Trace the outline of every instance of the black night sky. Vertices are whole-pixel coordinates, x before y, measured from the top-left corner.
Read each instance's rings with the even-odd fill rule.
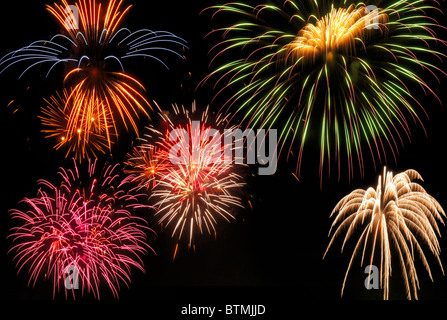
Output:
[[[295,312],[301,307],[317,307],[322,300],[331,307],[354,300],[380,300],[382,292],[378,290],[366,290],[363,284],[365,276],[359,262],[352,267],[343,299],[340,295],[344,274],[353,248],[352,244],[340,255],[341,242],[336,242],[326,258],[322,258],[329,241],[328,234],[331,222],[329,216],[339,199],[355,189],[375,186],[384,163],[396,173],[411,168],[418,171],[424,179],[423,187],[447,209],[447,170],[445,152],[447,110],[446,77],[441,75],[439,84],[434,80],[429,84],[440,96],[442,107],[433,97],[419,96],[429,116],[421,115],[427,134],[417,124],[412,127],[411,143],[404,137],[404,146],[400,148],[395,162],[390,153],[387,161],[374,167],[370,160],[366,158],[364,178],[357,171],[350,182],[343,173],[339,181],[335,169],[328,178],[326,170],[321,188],[318,173],[318,149],[306,149],[300,180],[295,179],[296,160],[287,161],[285,156],[280,157],[276,174],[272,176],[259,176],[248,174],[245,204],[247,208],[239,212],[237,220],[229,224],[220,222],[217,238],[211,237],[200,243],[195,251],[184,249],[172,260],[175,242],[167,231],[158,227],[154,220],[149,222],[158,235],[151,243],[157,254],[148,253],[144,258],[146,274],[134,270],[130,288],[123,287],[119,295],[121,305],[139,303],[141,309],[148,309],[145,318],[150,316],[150,307],[159,312],[162,305],[170,316],[178,314],[179,307],[192,303],[223,306],[227,304],[266,304],[272,314]],[[7,254],[11,244],[7,237],[10,225],[9,210],[16,207],[20,199],[37,195],[37,179],[45,179],[56,182],[59,167],[72,167],[72,159],[65,159],[63,152],[56,151],[40,131],[39,111],[44,97],[48,97],[61,87],[62,74],[55,72],[45,79],[47,68],[37,67],[20,80],[21,68],[12,68],[0,76],[0,138],[2,142],[0,221],[0,284],[1,300],[51,300],[44,305],[51,308],[52,289],[49,283],[41,281],[35,288],[27,287],[27,276],[24,271],[17,276],[11,254]],[[124,22],[130,30],[145,28],[170,31],[186,40],[190,49],[185,52],[186,61],[175,60],[169,61],[169,71],[154,63],[137,59],[126,64],[126,70],[145,85],[150,99],[167,108],[173,103],[189,105],[195,99],[198,105],[204,107],[210,103],[213,93],[211,86],[195,87],[206,74],[210,57],[206,54],[212,44],[203,37],[213,27],[208,14],[199,15],[200,11],[213,2],[204,0],[178,1],[129,0],[124,3],[134,5]],[[59,31],[56,23],[45,9],[49,1],[2,1],[0,25],[1,35],[0,56],[37,40],[50,38]],[[418,264],[418,274],[420,281],[419,299],[424,300],[447,299],[447,277],[443,276],[435,260],[427,253],[435,282],[430,280],[422,265]],[[100,158],[99,163],[121,163],[130,149],[133,138],[130,134],[121,140],[111,156]],[[391,279],[390,299],[406,299],[397,263]],[[447,267],[447,227],[441,225],[441,261]],[[210,108],[214,110],[220,107],[217,100]],[[104,299],[111,298],[104,289]],[[56,299],[65,299],[62,292]],[[247,200],[251,201],[253,209],[249,207]],[[88,294],[83,299],[92,299]]]

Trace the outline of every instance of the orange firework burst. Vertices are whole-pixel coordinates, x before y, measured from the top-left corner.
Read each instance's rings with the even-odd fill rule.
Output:
[[[412,295],[417,299],[417,291],[420,287],[415,262],[416,256],[420,258],[431,279],[432,275],[430,267],[421,245],[423,243],[428,247],[430,252],[434,255],[443,271],[440,256],[440,245],[437,237],[440,233],[437,222],[443,223],[444,211],[438,202],[423,189],[424,188],[413,180],[422,180],[420,174],[414,170],[409,170],[395,175],[384,168],[383,176],[379,176],[377,188],[359,189],[352,192],[339,202],[332,213],[339,212],[332,223],[332,228],[338,225],[327,248],[325,255],[337,236],[346,230],[342,250],[357,228],[362,226],[363,230],[353,252],[343,283],[342,294],[344,289],[348,273],[356,256],[361,253],[361,265],[363,265],[368,245],[371,249],[369,264],[373,264],[375,253],[380,256],[380,284],[383,289],[383,299],[389,299],[389,288],[392,266],[392,247],[394,247],[397,259],[400,265],[405,286],[407,299],[411,299]]]
[[[163,61],[157,57],[157,53],[170,53],[182,58],[184,57],[169,46],[185,48],[185,40],[165,31],[154,31],[143,29],[132,32],[128,29],[120,27],[125,16],[132,6],[123,6],[123,0],[109,0],[105,6],[95,0],[81,0],[70,6],[66,0],[61,0],[60,4],[56,3],[52,6],[47,6],[47,10],[54,16],[61,26],[64,33],[55,35],[52,39],[37,41],[25,47],[8,54],[0,60],[0,66],[4,66],[0,73],[11,66],[20,63],[31,63],[20,76],[27,72],[32,67],[43,64],[51,64],[47,75],[60,64],[64,64],[64,88],[73,88],[64,98],[63,114],[54,114],[49,117],[57,119],[55,128],[45,132],[60,131],[59,124],[64,123],[65,138],[78,137],[74,140],[85,139],[77,143],[70,143],[69,153],[74,152],[78,159],[89,155],[89,150],[110,150],[113,143],[119,135],[121,128],[138,134],[138,122],[141,117],[149,118],[149,112],[152,108],[145,97],[145,88],[138,80],[125,72],[123,61],[129,58],[140,57],[148,58],[167,67]],[[95,134],[102,134],[101,143],[96,143],[94,139],[89,139]],[[52,126],[53,121],[46,121],[47,126]],[[80,130],[86,135],[78,135]],[[91,143],[95,145],[86,146]]]
[[[95,0],[82,0],[77,5],[79,18],[76,26],[66,23],[68,2],[64,0],[59,4],[54,4],[54,7],[47,6],[48,11],[60,22],[80,53],[78,65],[66,74],[64,82],[76,84],[68,97],[67,102],[71,107],[67,125],[67,132],[69,136],[76,135],[81,124],[89,132],[89,119],[94,118],[105,130],[104,134],[110,150],[112,140],[111,136],[118,132],[115,120],[119,119],[128,130],[128,123],[137,132],[136,120],[139,112],[148,117],[147,108],[149,104],[142,94],[144,86],[132,77],[122,72],[110,71],[106,60],[115,60],[122,66],[118,58],[113,55],[107,55],[107,46],[116,34],[118,27],[131,6],[121,9],[123,1],[110,0],[104,13],[100,3],[97,4]],[[120,116],[115,119],[115,115]]]
[[[106,129],[103,122],[98,120],[92,114],[89,119],[86,115],[82,114],[82,121],[79,121],[77,128],[73,131],[68,129],[68,124],[70,120],[70,115],[73,109],[72,101],[69,100],[69,94],[66,89],[61,93],[57,93],[49,99],[45,99],[46,105],[42,110],[41,121],[44,128],[42,131],[47,137],[55,140],[55,149],[65,148],[67,157],[71,152],[77,160],[81,161],[85,156],[96,158],[99,153],[104,153],[104,149],[108,147],[108,142],[104,133]],[[98,108],[100,108],[101,103],[97,100]],[[85,110],[83,107],[81,110]]]
[[[136,183],[141,187],[145,187],[149,189],[157,184],[157,180],[163,177],[166,173],[171,164],[170,163],[168,158],[160,151],[159,147],[151,145],[147,141],[142,139],[145,143],[138,147],[134,147],[132,154],[128,154],[128,161],[125,163],[129,166],[124,171],[132,177],[131,181]]]

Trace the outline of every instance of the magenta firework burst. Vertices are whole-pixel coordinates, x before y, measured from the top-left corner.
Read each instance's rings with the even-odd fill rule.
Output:
[[[92,293],[95,298],[100,299],[100,288],[107,287],[116,299],[122,284],[129,286],[132,268],[145,271],[142,256],[151,248],[147,243],[146,231],[150,231],[144,220],[133,215],[132,210],[145,206],[138,201],[138,195],[132,195],[125,191],[126,180],[120,180],[115,166],[106,166],[101,176],[96,174],[96,161],[90,161],[88,165],[88,177],[84,178],[75,162],[74,169],[61,169],[62,182],[58,187],[45,180],[39,180],[40,189],[37,198],[24,198],[23,203],[27,205],[27,210],[11,210],[11,215],[15,223],[10,235],[13,241],[13,245],[10,251],[15,253],[14,258],[19,273],[22,269],[27,269],[29,274],[29,285],[34,287],[40,277],[53,283],[53,297],[63,288],[67,299],[70,291],[75,299],[78,294],[84,295],[85,291]]]

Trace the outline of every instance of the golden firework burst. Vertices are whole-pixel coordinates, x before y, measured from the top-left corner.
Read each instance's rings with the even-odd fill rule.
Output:
[[[416,257],[420,258],[429,276],[433,280],[430,266],[423,249],[422,244],[426,245],[431,253],[435,256],[443,272],[440,256],[440,245],[437,237],[440,233],[438,221],[443,224],[443,219],[446,215],[438,201],[426,192],[423,187],[413,180],[422,180],[421,174],[414,170],[410,170],[394,175],[384,167],[383,176],[379,176],[377,188],[359,189],[355,190],[341,200],[334,209],[331,215],[338,212],[332,224],[330,232],[336,227],[326,251],[324,257],[338,235],[345,234],[342,246],[342,252],[349,239],[353,237],[358,229],[362,228],[361,234],[356,244],[345,275],[342,288],[342,296],[348,275],[356,255],[361,254],[361,266],[364,262],[366,253],[370,249],[369,265],[373,264],[376,258],[381,257],[379,262],[380,268],[380,286],[383,290],[383,299],[389,299],[389,288],[392,266],[392,257],[394,252],[401,268],[406,292],[407,299],[418,298],[419,281],[415,263]]]

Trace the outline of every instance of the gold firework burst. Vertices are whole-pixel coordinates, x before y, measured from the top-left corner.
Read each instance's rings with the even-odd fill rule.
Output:
[[[413,180],[422,180],[421,174],[414,170],[410,170],[394,175],[384,167],[383,176],[379,176],[377,188],[359,189],[355,190],[343,198],[336,206],[331,215],[338,212],[332,224],[330,232],[336,227],[326,251],[324,257],[338,235],[345,234],[342,246],[342,252],[348,240],[356,234],[355,230],[362,228],[361,234],[356,244],[345,275],[342,288],[342,296],[345,287],[347,276],[356,256],[361,253],[361,266],[365,260],[366,251],[370,250],[369,264],[373,264],[374,258],[380,255],[380,286],[383,290],[383,299],[389,299],[389,288],[392,266],[392,254],[395,253],[400,265],[405,286],[407,299],[418,298],[419,282],[415,262],[415,258],[419,257],[430,277],[433,281],[430,266],[423,249],[422,244],[426,245],[431,253],[435,256],[443,273],[440,257],[440,245],[437,237],[440,233],[438,221],[444,224],[443,219],[446,215],[440,204],[419,185]]]
[[[384,29],[383,25],[388,20],[386,13],[371,11],[366,11],[364,6],[356,7],[352,5],[347,8],[332,9],[330,13],[324,16],[314,24],[309,23],[302,28],[295,39],[290,44],[286,45],[286,49],[287,60],[294,57],[293,61],[303,59],[303,62],[314,61],[318,56],[325,55],[328,62],[334,60],[334,53],[341,52],[353,54],[358,40],[364,41],[374,28]]]

